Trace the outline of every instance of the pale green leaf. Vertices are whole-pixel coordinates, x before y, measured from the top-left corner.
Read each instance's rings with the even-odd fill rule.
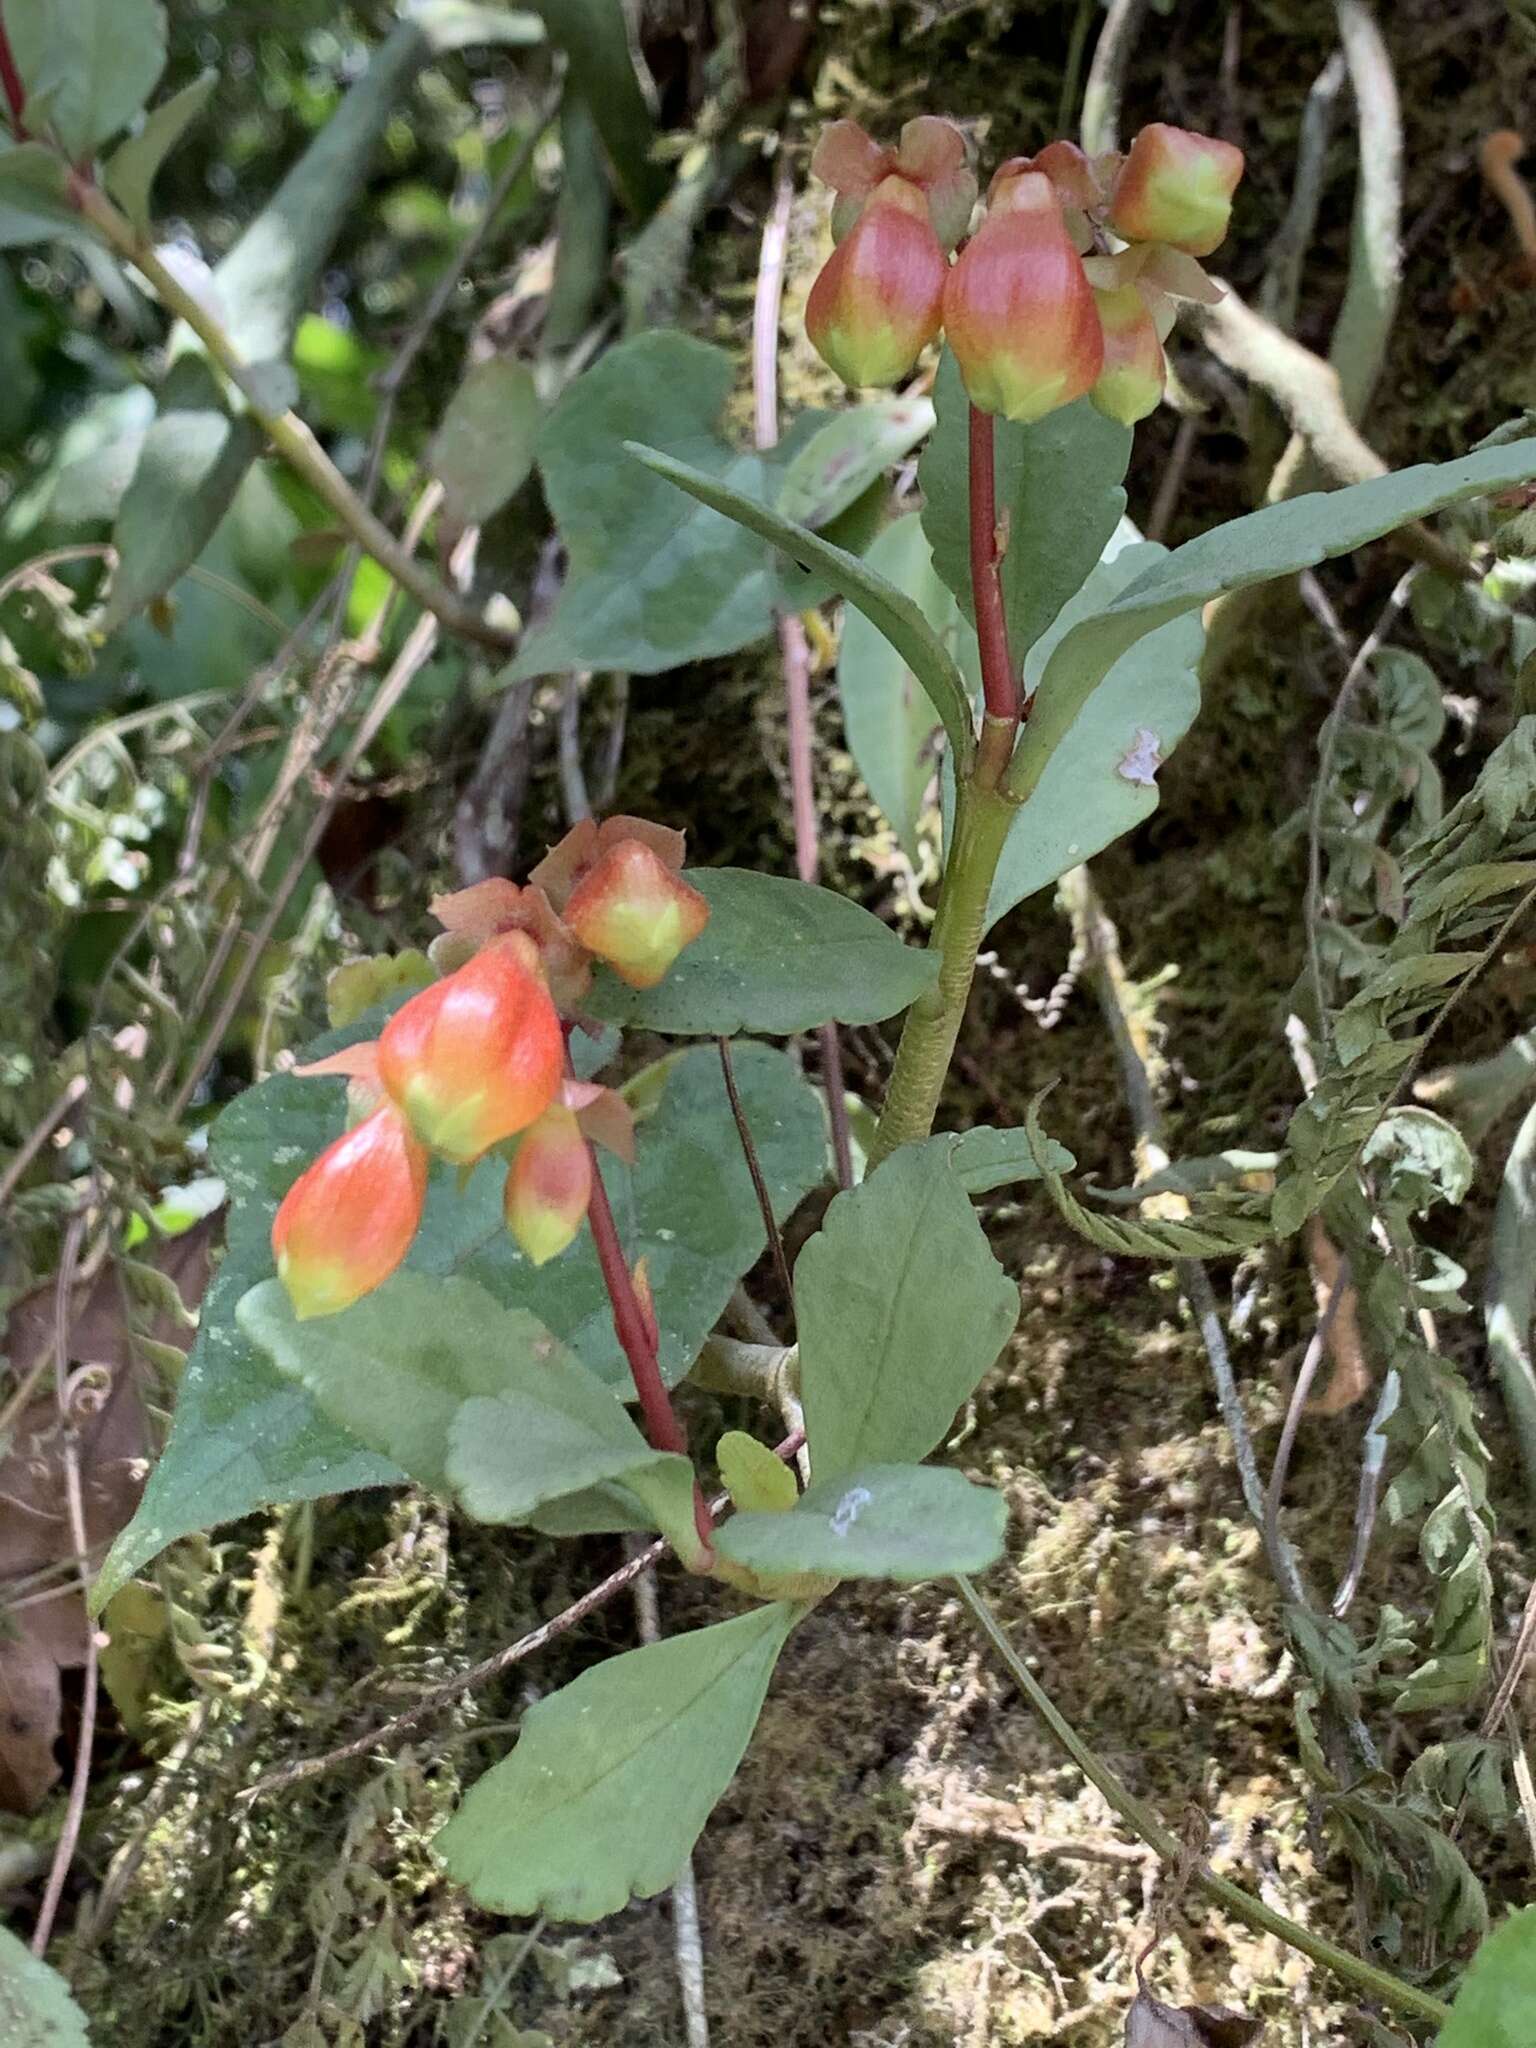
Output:
[[[908,454],[934,425],[933,403],[923,397],[892,396],[852,407],[821,426],[787,466],[774,507],[782,518],[813,530],[821,530],[842,513],[893,464]]]
[[[917,829],[926,793],[936,774],[936,709],[903,657],[862,613],[850,608],[844,619],[838,655],[837,679],[848,745],[857,768],[911,860],[918,857]],[[865,557],[867,567],[913,600],[953,649],[964,626],[952,599],[933,569],[927,538],[917,513],[896,520],[876,539]]]
[[[103,181],[109,193],[146,237],[151,234],[150,192],[161,165],[206,104],[217,83],[217,73],[209,69],[149,114],[141,130],[121,143],[105,167]]]
[[[545,23],[537,14],[500,5],[478,4],[478,0],[414,0],[401,11],[424,31],[435,53],[447,53],[470,47],[532,47],[545,39]]]
[[[1481,1943],[1463,1979],[1448,2022],[1436,2039],[1436,2048],[1530,2048],[1536,2003],[1536,1907],[1527,1907],[1511,1915]]]
[[[428,465],[444,486],[447,515],[459,525],[482,525],[517,491],[530,473],[542,409],[531,368],[516,358],[497,356],[473,365],[451,398],[429,450]]]
[[[839,595],[861,612],[891,642],[931,698],[962,766],[969,762],[973,748],[973,717],[967,685],[950,651],[910,597],[870,570],[860,559],[769,509],[765,503],[736,487],[742,479],[733,475],[728,482],[637,440],[629,447],[636,460],[656,475],[767,540],[804,569],[820,571]]]
[[[794,1288],[800,1346],[801,1388],[814,1473],[820,1484],[866,1465],[916,1461],[934,1449],[1001,1350],[1018,1318],[1018,1291],[994,1259],[961,1180],[951,1167],[952,1136],[901,1147],[857,1188],[834,1198],[821,1231],[808,1241],[796,1266]]]
[[[54,151],[35,141],[13,146],[0,139],[0,248],[21,246],[62,237],[77,237],[86,233],[79,214],[67,201],[64,165]]]
[[[673,1883],[712,1809],[731,1781],[757,1720],[774,1664],[796,1618],[794,1607],[776,1604],[603,1661],[527,1710],[515,1751],[476,1783],[434,1844],[450,1873],[481,1906],[512,1914],[590,1923]]]
[[[26,1944],[7,1928],[0,1926],[0,2037],[8,2048],[90,2048],[85,2016],[75,2002],[64,1979],[45,1962],[32,1956]]]
[[[904,944],[886,925],[849,899],[799,880],[730,868],[687,871],[686,878],[710,903],[710,921],[657,987],[635,991],[607,972],[600,973],[588,1003],[593,1013],[624,1026],[680,1035],[797,1034],[833,1020],[857,1025],[882,1021],[908,1006],[937,977],[937,957]]]
[[[1007,534],[999,573],[1011,652],[1016,668],[1098,563],[1125,509],[1123,481],[1131,450],[1131,431],[1104,416],[1085,397],[1027,427],[998,417],[993,422],[998,517]],[[944,350],[935,385],[937,424],[919,465],[918,479],[924,494],[923,523],[932,546],[935,572],[954,594],[966,618],[974,624],[969,557],[969,407],[953,353]]]
[[[768,1447],[742,1430],[728,1430],[719,1438],[714,1455],[721,1480],[737,1509],[774,1514],[793,1509],[799,1497],[794,1471]]]
[[[26,123],[35,132],[50,132],[72,163],[84,163],[141,109],[158,81],[166,58],[166,10],[154,0],[27,0],[6,10],[6,26],[14,59],[27,92]]]
[[[1204,636],[1198,615],[1179,617],[1130,646],[1083,704],[1047,762],[1037,788],[1020,810],[1000,857],[988,905],[989,924],[1134,828],[1158,807],[1157,771],[1192,725],[1200,704],[1198,667]],[[1026,685],[1033,687],[1056,649],[1082,619],[1091,617],[1166,552],[1149,543],[1127,547],[1098,565],[1034,647],[1025,665]]]
[[[1331,492],[1302,495],[1220,526],[1177,549],[1143,573],[1109,605],[1065,634],[1050,657],[1010,778],[1011,787],[1027,797],[1038,785],[1045,765],[1099,683],[1137,640],[1226,592],[1293,573],[1353,549],[1466,498],[1512,488],[1536,475],[1536,438],[1487,448],[1448,463],[1420,465]]]
[[[173,364],[162,387],[159,412],[144,441],[132,479],[120,502],[113,537],[119,557],[100,630],[109,635],[150,601],[164,593],[205,548],[229,508],[249,466],[263,444],[263,432],[250,417],[230,418],[212,368],[201,357],[188,355]]]
[[[903,1582],[984,1570],[1001,1556],[1008,1510],[1002,1494],[973,1484],[952,1469],[906,1464],[883,1464],[864,1467],[811,1485],[790,1513],[750,1512],[733,1516],[716,1531],[716,1547],[723,1558],[769,1578],[802,1574],[874,1578]]]
[[[1062,1175],[1073,1170],[1076,1162],[1072,1153],[1053,1139],[1044,1136],[1033,1141],[1024,1129],[974,1126],[960,1135],[949,1134],[948,1168],[969,1196],[976,1197],[1002,1186],[1039,1179],[1043,1169]],[[944,1142],[942,1137],[928,1142],[935,1150]]]
[[[569,554],[568,574],[554,613],[517,656],[509,680],[575,666],[651,673],[736,650],[768,635],[781,594],[775,556],[756,538],[714,511],[694,505],[625,454],[626,443],[638,436],[659,444],[722,486],[771,499],[784,466],[815,430],[819,415],[804,415],[775,451],[760,453],[735,448],[720,437],[719,423],[737,376],[729,353],[674,331],[657,330],[610,349],[564,393],[539,431],[537,455],[549,507]]]
[[[655,208],[669,187],[668,171],[654,156],[655,125],[638,77],[631,48],[629,22],[622,0],[533,0],[553,39],[565,53],[572,88],[587,102],[596,123],[623,200],[632,213],[643,218]]]

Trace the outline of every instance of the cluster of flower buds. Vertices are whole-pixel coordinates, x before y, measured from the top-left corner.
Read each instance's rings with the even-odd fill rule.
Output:
[[[445,929],[430,951],[442,977],[404,1002],[374,1039],[299,1069],[300,1074],[348,1076],[351,1125],[290,1187],[273,1221],[272,1242],[278,1270],[299,1319],[338,1312],[378,1286],[404,1259],[420,1224],[433,1154],[465,1169],[495,1150],[509,1158],[504,1201],[507,1225],[524,1253],[538,1265],[568,1248],[586,1216],[593,1188],[593,1143],[633,1161],[633,1122],[622,1096],[571,1073],[566,1044],[598,960],[636,989],[656,985],[708,921],[708,903],[682,879],[683,836],[641,820],[616,816],[601,825],[584,820],[535,869],[524,887],[496,878],[434,901],[432,912]]]
[[[1085,395],[1110,417],[1131,425],[1158,404],[1166,381],[1163,348],[1178,298],[1212,302],[1221,295],[1198,263],[1223,240],[1245,159],[1233,145],[1161,123],[1142,128],[1128,150],[1091,158],[1069,141],[1054,141],[1033,158],[1011,158],[994,174],[981,221],[964,245],[977,190],[960,130],[936,116],[909,121],[896,151],[881,149],[854,121],[840,120],[823,132],[811,169],[836,192],[832,222],[836,245],[812,287],[806,308],[806,331],[826,362],[850,385],[892,384],[909,373],[923,347],[945,332],[971,400],[979,409],[1027,424]]]

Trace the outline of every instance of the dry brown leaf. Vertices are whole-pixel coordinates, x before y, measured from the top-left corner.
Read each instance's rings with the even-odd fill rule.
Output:
[[[1141,1989],[1127,2015],[1125,2033],[1126,2048],[1249,2048],[1260,2040],[1263,2024],[1229,2007],[1196,2006],[1173,2008]]]
[[[1358,1310],[1358,1295],[1352,1281],[1346,1280],[1331,1316],[1324,1345],[1332,1369],[1328,1383],[1306,1406],[1306,1415],[1324,1417],[1341,1414],[1361,1400],[1371,1389],[1372,1377],[1361,1334]],[[1306,1245],[1319,1317],[1326,1314],[1343,1272],[1344,1261],[1316,1216],[1307,1224]]]

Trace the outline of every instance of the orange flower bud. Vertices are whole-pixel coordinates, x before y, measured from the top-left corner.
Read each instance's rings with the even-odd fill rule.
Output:
[[[710,910],[704,898],[676,875],[652,849],[636,840],[625,840],[610,848],[574,888],[563,910],[566,924],[584,946],[606,962],[632,987],[649,989],[661,981],[681,951],[698,937],[708,920]]]
[[[1214,252],[1228,231],[1233,195],[1244,171],[1244,153],[1232,144],[1163,123],[1153,123],[1138,132],[1114,186],[1109,215],[1111,227],[1128,241],[1164,243],[1199,258]]]
[[[836,191],[831,223],[835,241],[841,242],[857,222],[870,195],[894,173],[923,191],[933,227],[943,250],[951,251],[967,229],[976,196],[976,179],[969,165],[964,137],[954,123],[936,116],[920,116],[905,123],[897,150],[882,148],[855,121],[844,119],[830,124],[820,136],[811,159],[811,172]]]
[[[1104,337],[1104,367],[1089,396],[1096,409],[1127,427],[1152,413],[1162,398],[1166,366],[1154,314],[1145,297],[1133,284],[1094,293]]]
[[[300,1320],[339,1312],[380,1285],[403,1261],[421,1220],[427,1184],[428,1157],[392,1106],[384,1106],[331,1144],[289,1189],[274,1218],[271,1238],[278,1274]]]
[[[852,386],[893,384],[909,372],[924,346],[937,335],[947,266],[922,190],[904,178],[893,174],[875,187],[846,237],[837,244],[812,286],[806,305],[806,331],[814,346],[839,377]]]
[[[592,1157],[572,1110],[556,1103],[521,1137],[505,1186],[504,1207],[507,1224],[520,1249],[537,1266],[564,1251],[575,1238],[586,1215],[592,1191]]]
[[[459,1163],[471,1163],[493,1145],[529,1127],[554,1100],[562,1078],[565,1045],[557,1013],[538,970],[538,950],[524,934],[511,934],[481,951],[453,973],[409,1000],[387,1023],[377,1044],[380,1081],[423,1144]]]
[[[970,399],[979,408],[1027,424],[1091,391],[1103,367],[1104,341],[1092,292],[1050,179],[1038,172],[1009,172],[994,179],[988,215],[947,276],[943,299],[943,320]]]

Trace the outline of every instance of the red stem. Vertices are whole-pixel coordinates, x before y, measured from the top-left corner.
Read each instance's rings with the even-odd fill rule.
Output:
[[[588,1220],[609,1299],[615,1332],[628,1362],[641,1409],[647,1439],[656,1450],[688,1456],[687,1439],[673,1407],[661,1373],[657,1353],[620,1240],[595,1149],[589,1145],[592,1167],[592,1186]],[[712,1521],[696,1479],[694,1486],[695,1521],[703,1548],[710,1550]]]
[[[981,661],[985,708],[989,719],[1007,721],[1016,727],[1021,715],[1020,688],[1011,660],[998,568],[994,427],[992,416],[972,405],[969,410],[969,541],[972,588]]]
[[[4,28],[3,13],[0,13],[0,81],[8,107],[15,140],[19,143],[28,140],[28,132],[24,124],[25,90]]]

